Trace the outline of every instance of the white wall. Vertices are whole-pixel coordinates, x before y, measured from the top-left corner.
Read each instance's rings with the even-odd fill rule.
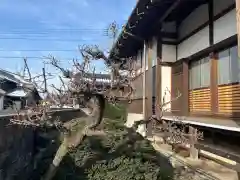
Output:
[[[165,102],[169,102],[171,99],[171,93],[168,92],[171,92],[171,67],[166,66],[162,66],[161,69],[161,100],[165,99]],[[166,111],[171,111],[171,104],[169,104],[163,109]]]
[[[142,59],[141,54],[142,56],[141,50],[138,50],[137,56],[137,60],[136,69],[142,68],[141,67],[141,57]]]
[[[176,60],[176,46],[174,45],[167,45],[163,44],[162,47],[162,62],[175,62]]]
[[[152,52],[153,53],[152,56],[152,67],[156,65],[157,63],[157,38],[155,37],[152,38],[153,43]]]
[[[161,31],[166,32],[176,32],[176,22],[165,22],[162,24],[162,28]]]
[[[235,0],[213,0],[214,6],[214,15],[217,15],[218,14],[225,9],[235,3]]]
[[[209,18],[208,17],[208,5],[206,4],[200,6],[191,13],[181,24],[179,28],[179,39],[181,39],[190,33],[194,30],[196,29],[201,25],[207,22]],[[227,1],[229,0],[225,0]]]
[[[125,124],[126,127],[131,128],[136,121],[139,121],[144,119],[143,114],[128,113],[127,118],[127,120]],[[139,125],[137,129],[137,132],[143,136],[144,137],[146,136],[147,130],[146,125],[144,124],[140,125]]]
[[[214,22],[214,43],[218,43],[219,42],[236,34],[237,34],[237,29],[236,22],[237,24],[236,17],[236,9],[233,10],[219,19]]]
[[[206,27],[187,39],[179,44],[177,47],[177,60],[188,57],[208,47],[209,45],[209,26]],[[185,37],[199,27],[205,23],[209,20],[208,11],[208,4],[203,4],[197,8],[183,21],[179,27],[179,35],[178,39],[180,40]]]
[[[3,110],[4,104],[4,96],[0,96],[0,110]]]
[[[209,47],[209,26],[208,26],[203,29],[189,38],[178,45],[178,52],[177,50],[178,56],[178,60],[184,58],[185,58],[198,52],[208,47]]]

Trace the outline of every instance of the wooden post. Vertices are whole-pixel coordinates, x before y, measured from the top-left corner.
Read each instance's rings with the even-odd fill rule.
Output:
[[[152,89],[153,88],[152,81],[152,74],[153,70],[152,66],[153,54],[153,39],[150,39],[148,43],[148,57],[147,61],[148,65],[148,69],[147,73],[148,73],[147,85],[147,116],[148,120],[152,115],[152,101],[153,103],[152,96],[153,98]],[[152,137],[153,135],[153,125],[152,121],[149,122],[147,126],[147,133],[149,137]]]
[[[236,0],[236,12],[237,26],[238,41],[238,56],[240,59],[240,0]]]
[[[168,133],[168,126],[166,122],[166,121],[163,120],[162,122],[163,134],[163,143],[166,144],[167,143]]]
[[[198,149],[195,148],[195,144],[197,143],[197,129],[193,128],[194,127],[189,126],[189,136],[190,142],[189,140],[190,144],[190,158],[194,159],[198,159]]]
[[[189,112],[189,100],[188,102],[189,94],[189,71],[188,62],[184,61],[183,60],[183,65],[182,69],[183,67],[182,82],[182,92],[179,92],[183,94],[182,95],[181,99],[183,102],[182,106],[182,110],[181,115],[186,116],[188,116]]]
[[[44,93],[48,92],[47,91],[47,84],[46,75],[45,68],[42,68],[43,77],[44,81]]]
[[[216,114],[218,110],[218,81],[217,83],[218,79],[218,71],[217,73],[218,69],[217,64],[218,60],[217,62],[217,57],[216,53],[211,53],[210,56],[210,73],[211,71],[210,78],[210,84],[211,100],[211,110],[212,114]]]

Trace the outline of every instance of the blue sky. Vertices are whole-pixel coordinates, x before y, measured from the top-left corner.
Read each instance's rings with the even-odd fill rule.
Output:
[[[89,44],[96,44],[105,50],[111,48],[111,39],[103,32],[114,20],[120,25],[125,24],[137,0],[47,0],[1,0],[0,7],[0,58],[1,68],[13,71],[21,70],[23,60],[17,57],[29,57],[28,59],[29,65],[34,73],[38,72],[42,67],[42,61],[41,57],[51,54],[59,58],[65,67],[67,67],[69,58],[73,58],[80,57],[77,49],[78,45]],[[100,71],[102,67],[102,63],[97,63],[98,68]]]

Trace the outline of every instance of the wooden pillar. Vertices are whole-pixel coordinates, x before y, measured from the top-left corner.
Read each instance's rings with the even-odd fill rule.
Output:
[[[240,0],[236,0],[236,12],[237,26],[238,41],[238,56],[240,59]]]
[[[187,61],[183,61],[183,72],[182,77],[183,75],[182,80],[182,92],[179,93],[182,93],[182,97],[180,98],[183,103],[181,108],[182,112],[181,114],[184,116],[188,116],[189,112],[189,70],[188,63]]]
[[[150,40],[148,41],[147,56],[147,60],[148,68],[146,78],[146,90],[147,100],[146,107],[147,113],[146,111],[147,117],[148,120],[152,115],[152,87],[153,89],[152,84],[152,53],[152,40]],[[147,128],[147,136],[151,137],[153,134],[152,129],[153,131],[153,126],[152,122],[149,122]]]
[[[145,121],[147,119],[146,112],[146,43],[144,40],[143,55],[143,61],[142,59],[143,67],[142,65],[143,73],[143,117]]]
[[[217,94],[218,86],[217,77],[218,79],[217,70],[217,57],[215,52],[213,52],[209,55],[210,61],[210,90],[211,96],[210,94],[211,100],[211,112],[212,114],[216,114],[218,110],[217,103],[218,105],[217,98],[218,100]],[[214,4],[213,0],[209,0],[208,4],[209,22],[209,44],[210,46],[214,45]]]
[[[218,71],[217,73],[218,69],[217,64],[218,63],[217,58],[217,54],[215,53],[211,53],[210,56],[210,85],[211,101],[211,110],[212,114],[216,114],[218,111]]]
[[[152,87],[153,89],[152,84],[152,56],[153,58],[152,53],[152,40],[149,40],[148,44],[148,48],[147,53],[148,53],[147,57],[148,57],[147,61],[148,65],[146,84],[147,103],[147,118],[150,118],[152,115]]]

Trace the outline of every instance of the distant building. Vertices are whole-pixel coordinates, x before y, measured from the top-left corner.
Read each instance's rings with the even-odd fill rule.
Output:
[[[15,108],[20,109],[24,109],[25,106],[29,106],[38,103],[41,99],[37,90],[34,84],[30,82],[25,80],[21,77],[18,75],[2,69],[0,69],[0,110],[6,110]]]

